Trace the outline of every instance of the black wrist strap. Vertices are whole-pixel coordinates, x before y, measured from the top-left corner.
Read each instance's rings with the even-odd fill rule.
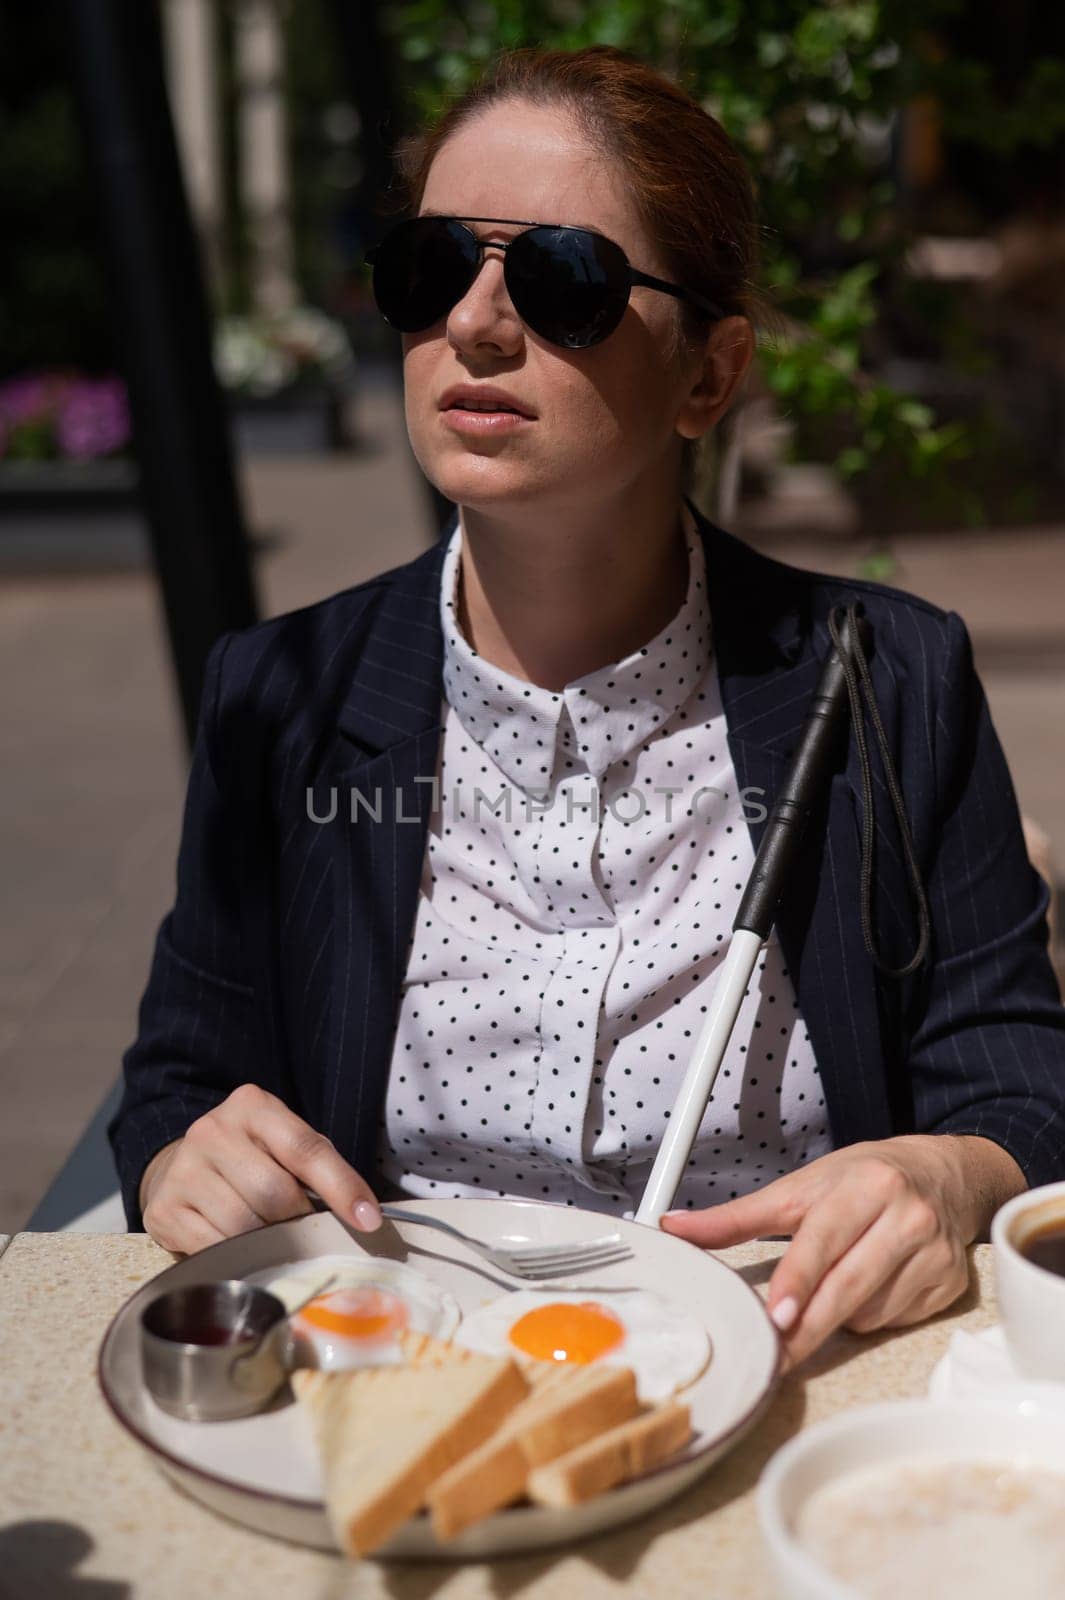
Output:
[[[856,640],[856,605],[852,601],[847,607],[835,606],[829,614],[828,627],[832,642],[838,652],[846,680],[852,719],[862,772],[861,920],[866,949],[878,970],[893,978],[901,978],[917,970],[924,961],[930,943],[930,918],[925,891],[915,854],[902,796],[890,755],[865,656],[861,649],[847,650],[841,637],[837,613],[851,619],[850,638]],[[904,857],[913,889],[919,932],[918,943],[909,961],[900,968],[892,968],[883,959],[876,947],[872,919],[872,888],[874,867],[875,837],[872,778],[859,682],[866,695],[869,713],[878,742],[887,786],[897,818]]]

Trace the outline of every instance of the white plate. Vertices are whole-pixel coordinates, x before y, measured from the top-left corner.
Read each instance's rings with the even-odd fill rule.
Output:
[[[717,1259],[662,1231],[566,1206],[484,1198],[403,1202],[490,1242],[562,1243],[600,1237],[606,1228],[620,1230],[633,1258],[610,1267],[552,1282],[555,1287],[650,1289],[685,1309],[705,1327],[712,1342],[712,1360],[702,1376],[679,1396],[691,1407],[694,1438],[684,1453],[643,1477],[569,1510],[521,1506],[499,1512],[445,1544],[436,1542],[426,1516],[411,1518],[379,1555],[412,1559],[479,1559],[566,1543],[643,1515],[683,1491],[739,1440],[763,1410],[778,1380],[780,1342],[759,1298],[741,1277]],[[324,1508],[318,1459],[306,1418],[286,1392],[269,1412],[238,1421],[191,1424],[158,1409],[142,1382],[138,1317],[148,1302],[164,1290],[205,1281],[251,1277],[294,1262],[335,1254],[383,1256],[409,1263],[447,1289],[467,1311],[516,1286],[456,1241],[415,1225],[387,1223],[374,1235],[348,1230],[331,1213],[320,1213],[227,1239],[170,1267],[135,1293],[116,1314],[101,1345],[99,1383],[116,1417],[188,1493],[217,1511],[262,1532],[329,1550],[337,1548]]]

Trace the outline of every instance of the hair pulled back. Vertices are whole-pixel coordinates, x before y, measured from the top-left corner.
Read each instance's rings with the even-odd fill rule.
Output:
[[[450,138],[489,109],[515,99],[569,113],[590,148],[623,173],[633,205],[647,234],[655,240],[673,281],[702,294],[731,314],[759,321],[760,303],[757,288],[759,231],[751,176],[743,157],[719,122],[677,84],[627,51],[599,43],[573,51],[528,46],[497,53],[477,82],[452,101],[434,124],[399,139],[393,152],[401,204],[414,215],[420,206],[433,160]],[[674,358],[683,347],[703,344],[712,324],[708,316],[687,302],[672,302],[676,306]],[[685,441],[681,465],[685,491],[690,487],[698,441]]]

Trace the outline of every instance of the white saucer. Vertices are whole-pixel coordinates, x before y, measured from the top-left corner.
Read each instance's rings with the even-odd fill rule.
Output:
[[[1027,1379],[1018,1374],[1012,1363],[1001,1323],[979,1332],[956,1331],[946,1352],[933,1370],[928,1387],[929,1398],[937,1401],[978,1403],[1025,1413],[1058,1416],[1065,1422],[1065,1384]]]

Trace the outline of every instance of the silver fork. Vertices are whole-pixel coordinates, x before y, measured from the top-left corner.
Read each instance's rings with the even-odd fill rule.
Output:
[[[618,1233],[604,1235],[588,1241],[554,1245],[507,1247],[487,1244],[438,1219],[385,1202],[379,1207],[383,1216],[392,1220],[436,1229],[464,1243],[506,1274],[528,1280],[538,1280],[607,1265],[629,1259],[632,1253]]]

